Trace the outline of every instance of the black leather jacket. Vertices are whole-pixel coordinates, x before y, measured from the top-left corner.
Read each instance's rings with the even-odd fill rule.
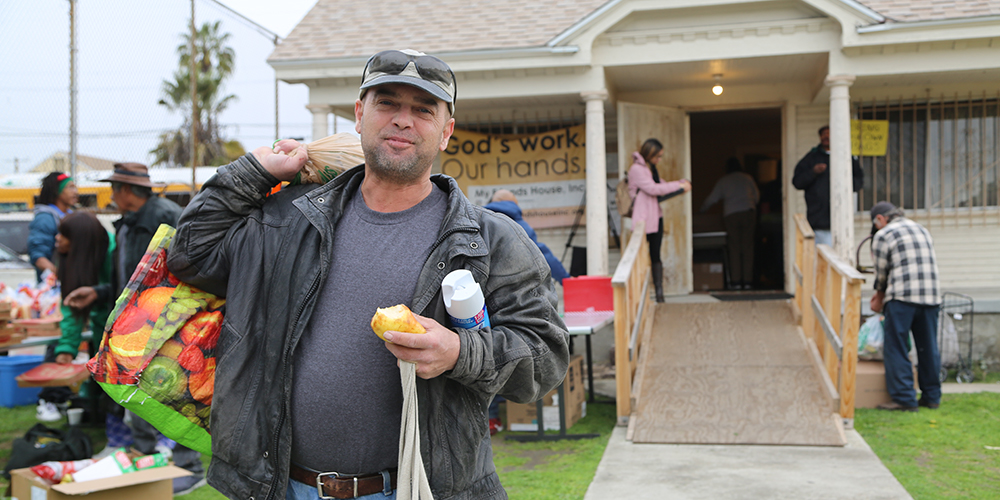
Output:
[[[218,361],[211,420],[213,457],[208,474],[209,483],[229,498],[279,500],[285,497],[292,441],[287,415],[291,394],[293,351],[317,303],[318,289],[326,281],[336,225],[350,194],[356,193],[364,176],[363,166],[348,170],[326,185],[290,187],[265,200],[265,193],[278,182],[249,154],[222,168],[185,209],[170,250],[168,266],[181,280],[227,298],[226,316],[217,350]],[[448,194],[448,210],[437,241],[422,269],[410,308],[448,326],[440,288],[441,279],[455,269],[469,269],[483,288],[493,328],[474,331],[459,329],[461,351],[455,369],[431,380],[417,379],[422,456],[436,500],[507,498],[493,466],[486,411],[495,392],[517,402],[535,401],[563,380],[569,360],[566,327],[556,311],[557,300],[546,263],[537,248],[511,219],[470,204],[452,178],[436,174],[431,180]],[[320,391],[350,388],[315,388]]]
[[[831,229],[830,216],[830,191],[829,170],[830,156],[821,146],[817,146],[804,156],[795,167],[793,178],[793,184],[797,189],[804,190],[805,199],[807,207],[807,219],[813,229],[826,230]],[[860,191],[864,184],[864,173],[856,157],[852,157],[852,187],[854,192]],[[827,170],[819,174],[815,173],[814,166],[820,163],[828,164]]]

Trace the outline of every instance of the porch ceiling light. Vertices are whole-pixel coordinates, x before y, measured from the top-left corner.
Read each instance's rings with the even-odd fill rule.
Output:
[[[721,80],[722,74],[713,75],[715,81],[715,85],[711,88],[714,95],[718,96],[722,94],[724,89],[721,84]]]

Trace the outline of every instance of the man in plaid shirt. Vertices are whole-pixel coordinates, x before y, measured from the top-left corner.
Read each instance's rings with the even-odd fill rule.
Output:
[[[873,241],[871,245],[875,264],[875,293],[870,302],[872,311],[884,313],[884,358],[887,391],[894,401],[877,407],[888,410],[917,411],[919,406],[935,409],[940,405],[941,385],[939,378],[940,360],[937,343],[937,324],[940,306],[940,296],[937,264],[931,236],[923,226],[904,217],[903,211],[888,202],[879,202],[871,209]],[[912,374],[912,367],[908,354],[908,337],[911,330],[917,351],[918,363],[918,376],[921,398],[917,401]]]

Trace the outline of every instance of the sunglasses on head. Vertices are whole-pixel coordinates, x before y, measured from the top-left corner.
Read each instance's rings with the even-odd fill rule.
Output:
[[[427,55],[411,55],[395,50],[390,50],[377,53],[371,57],[367,65],[366,75],[373,72],[398,75],[406,68],[409,63],[413,62],[418,73],[424,79],[443,83],[447,86],[453,86],[455,79],[454,74],[449,66],[443,61],[435,57]]]

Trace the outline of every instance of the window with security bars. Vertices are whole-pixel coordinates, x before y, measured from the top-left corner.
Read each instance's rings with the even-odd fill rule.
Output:
[[[864,156],[860,159],[865,175],[864,187],[859,194],[859,210],[866,211],[879,201],[888,201],[905,209],[936,209],[1000,206],[1000,96],[929,101],[908,101],[864,103],[855,105],[856,118],[863,120],[885,120],[889,122],[888,142],[885,156]]]

